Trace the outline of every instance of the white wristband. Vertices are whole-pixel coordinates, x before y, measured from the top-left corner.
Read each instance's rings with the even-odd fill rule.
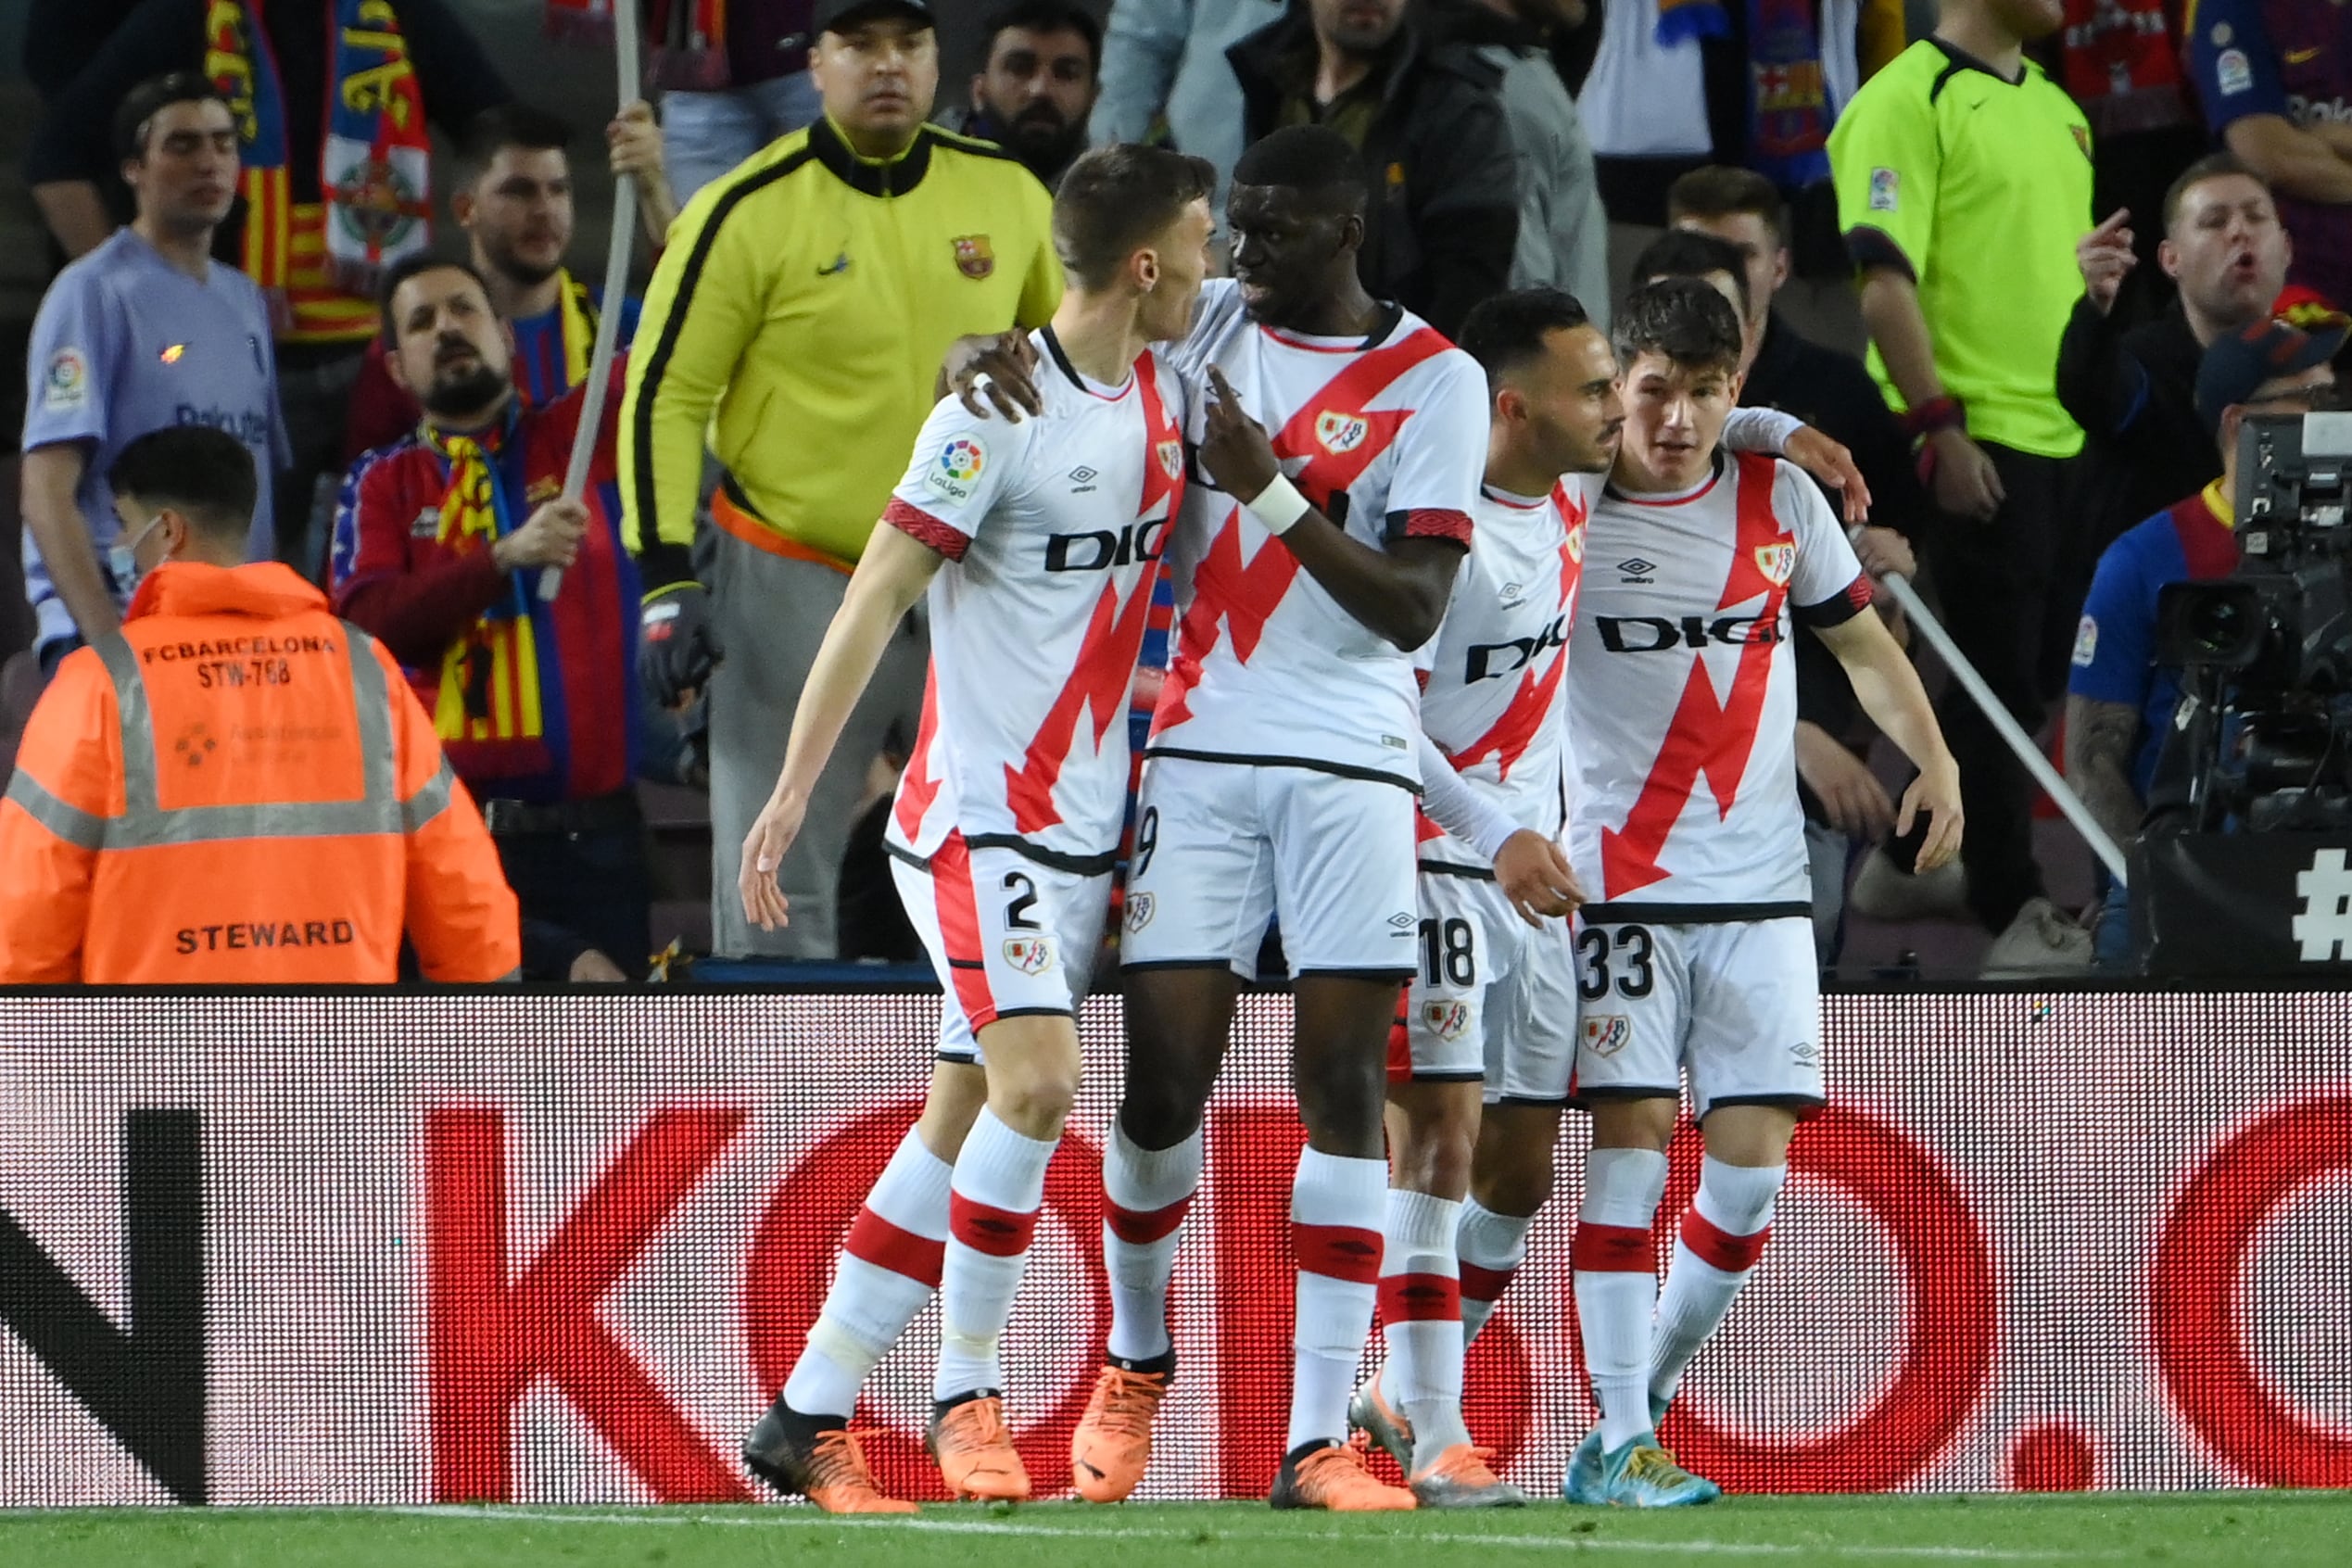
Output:
[[[1269,533],[1280,537],[1311,508],[1309,501],[1286,475],[1279,474],[1253,499],[1246,504],[1246,509]]]

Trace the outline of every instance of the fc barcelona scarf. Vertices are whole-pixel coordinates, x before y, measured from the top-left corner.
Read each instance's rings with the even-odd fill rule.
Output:
[[[1746,0],[1745,22],[1750,87],[1749,164],[1785,190],[1799,190],[1830,175],[1826,148],[1832,115],[1815,0]],[[1732,27],[1723,0],[1660,0],[1656,39],[1661,45],[1729,35]]]
[[[509,591],[445,651],[434,713],[436,736],[444,741],[537,740],[544,732],[536,631],[522,574],[510,574]],[[470,436],[435,432],[428,424],[423,434],[426,444],[448,462],[449,477],[439,513],[437,543],[457,555],[488,550],[499,537],[511,531],[505,492],[479,439]]]
[[[323,145],[318,151],[322,206],[297,209],[291,199],[288,169],[296,152],[288,145],[283,82],[262,23],[265,0],[207,0],[207,72],[229,98],[239,119],[244,193],[247,201],[244,270],[268,292],[282,315],[297,253],[323,251],[325,275],[335,288],[368,296],[385,267],[429,245],[429,139],[423,96],[391,0],[307,0],[326,5],[332,47],[327,76]]]

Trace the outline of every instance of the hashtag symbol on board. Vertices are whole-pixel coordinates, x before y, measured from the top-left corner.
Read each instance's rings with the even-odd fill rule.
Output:
[[[2342,957],[2346,944],[2352,944],[2352,867],[2347,867],[2345,850],[2317,850],[2310,868],[2296,874],[2296,890],[2303,899],[2303,909],[2292,919],[2292,933],[2301,945],[2301,959],[2310,962],[2327,962]]]

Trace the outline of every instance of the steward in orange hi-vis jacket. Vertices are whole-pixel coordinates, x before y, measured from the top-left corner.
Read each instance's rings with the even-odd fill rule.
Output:
[[[389,983],[397,978],[404,929],[428,980],[490,982],[512,975],[520,962],[517,908],[479,813],[444,758],[432,725],[388,652],[328,613],[324,596],[283,564],[236,565],[256,486],[249,456],[217,432],[192,426],[161,429],[125,449],[109,477],[125,526],[117,575],[133,577],[161,561],[134,594],[121,634],[70,655],[32,714],[0,814],[0,983]]]

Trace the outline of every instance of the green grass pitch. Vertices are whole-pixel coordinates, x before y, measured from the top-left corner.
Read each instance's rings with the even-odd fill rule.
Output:
[[[2352,1494],[2234,1492],[2172,1496],[1732,1498],[1705,1509],[1646,1516],[1543,1504],[1520,1511],[1355,1517],[1272,1512],[1258,1504],[929,1508],[911,1521],[841,1521],[800,1507],[118,1510],[0,1512],[0,1563],[16,1568],[457,1568],[739,1567],[801,1562],[847,1568],[935,1564],[971,1568],[1154,1568],[1157,1565],[1314,1564],[1321,1568],[1527,1568],[1569,1557],[1581,1563],[1904,1565],[2180,1563],[2195,1568],[2352,1568]]]

